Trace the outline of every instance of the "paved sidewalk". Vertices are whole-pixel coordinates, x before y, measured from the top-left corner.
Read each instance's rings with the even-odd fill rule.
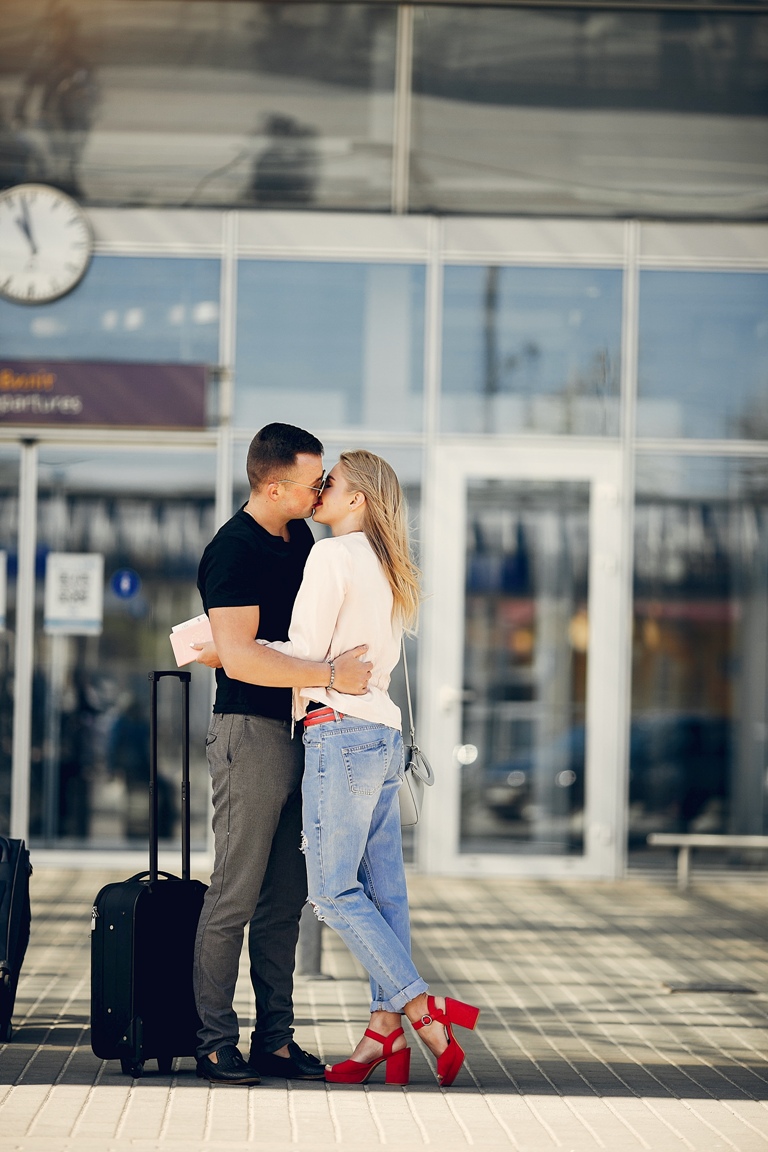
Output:
[[[196,1078],[192,1059],[177,1060],[172,1077],[150,1072],[134,1083],[121,1075],[118,1063],[97,1061],[89,1047],[89,932],[91,899],[106,877],[90,872],[37,871],[33,879],[33,938],[21,983],[14,1041],[0,1050],[0,1149],[4,1152],[155,1152],[237,1152],[241,1149],[364,1152],[387,1144],[403,1152],[424,1148],[580,1152],[650,1149],[654,1152],[768,1152],[768,891],[757,882],[699,883],[684,897],[671,888],[638,880],[615,884],[411,878],[415,957],[420,969],[438,990],[480,1003],[483,1011],[476,1033],[465,1033],[468,1061],[453,1089],[439,1090],[423,1047],[413,1038],[412,1081],[408,1088],[385,1087],[380,1069],[366,1088],[270,1080],[253,1089],[212,1087]],[[324,966],[333,979],[297,982],[298,1041],[328,1060],[347,1056],[366,1016],[367,988],[359,968],[329,930],[325,932]],[[733,982],[750,985],[757,993],[669,993],[664,982]],[[244,1047],[248,1036],[249,995],[245,969],[239,991]]]

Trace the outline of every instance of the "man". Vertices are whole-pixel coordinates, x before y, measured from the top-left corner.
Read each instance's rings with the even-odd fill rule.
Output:
[[[332,681],[342,692],[365,693],[371,665],[360,660],[367,646],[361,646],[328,663],[294,659],[257,643],[255,639],[287,639],[291,614],[313,538],[305,522],[323,489],[322,444],[309,433],[289,425],[271,423],[256,434],[248,450],[247,468],[250,487],[249,501],[221,528],[203,554],[197,581],[218,656],[216,699],[206,745],[213,790],[215,861],[198,928],[194,964],[195,995],[201,1024],[197,1074],[212,1081],[244,1085],[259,1083],[259,1073],[306,1079],[323,1079],[323,1064],[293,1042],[292,980],[300,914],[307,895],[305,863],[300,850],[303,749],[300,732],[292,733],[290,687],[326,686]],[[249,924],[250,971],[256,1000],[257,1020],[247,1064],[238,1049],[239,1029],[233,1002],[245,924]],[[203,650],[198,661],[210,662]]]

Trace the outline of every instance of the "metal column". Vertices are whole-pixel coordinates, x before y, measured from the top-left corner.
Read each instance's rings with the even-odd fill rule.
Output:
[[[20,468],[15,660],[10,833],[12,837],[28,840],[29,828],[32,682],[34,649],[35,561],[37,517],[37,476],[38,454],[36,441],[26,441],[22,444]]]

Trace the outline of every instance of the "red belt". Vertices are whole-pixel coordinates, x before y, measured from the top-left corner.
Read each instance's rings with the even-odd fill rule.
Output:
[[[304,726],[306,727],[335,720],[344,718],[344,714],[336,711],[330,707],[318,709],[311,712],[304,718]]]

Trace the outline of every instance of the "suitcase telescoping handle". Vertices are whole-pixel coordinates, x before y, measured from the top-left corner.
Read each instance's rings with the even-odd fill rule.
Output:
[[[153,671],[148,674],[150,685],[150,793],[149,846],[150,882],[158,881],[158,811],[157,694],[158,681],[165,676],[180,680],[182,691],[182,783],[181,787],[182,879],[190,880],[190,819],[189,796],[189,687],[192,674],[188,671],[169,670],[165,671]]]

